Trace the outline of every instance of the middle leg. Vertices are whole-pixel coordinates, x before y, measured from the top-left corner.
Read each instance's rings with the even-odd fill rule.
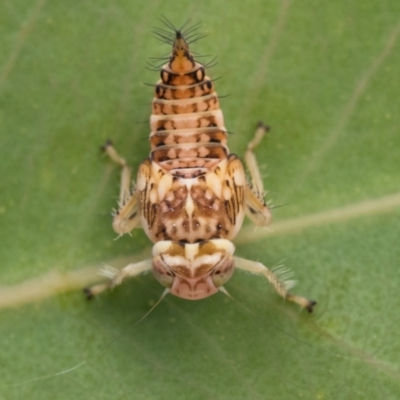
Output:
[[[138,194],[132,181],[131,174],[132,176],[132,170],[127,164],[124,158],[120,156],[113,146],[111,141],[107,141],[105,145],[102,148],[109,157],[122,168],[121,177],[120,192],[118,204],[118,210],[114,213],[113,226],[114,231],[120,235],[131,232],[136,227],[139,225],[140,219],[138,203]]]
[[[245,155],[245,162],[250,175],[250,183],[248,182],[245,188],[245,205],[246,215],[258,226],[267,226],[271,222],[272,216],[270,210],[267,205],[264,198],[264,188],[257,162],[254,152],[254,148],[260,143],[265,134],[269,129],[267,126],[260,122],[253,139],[248,145]]]

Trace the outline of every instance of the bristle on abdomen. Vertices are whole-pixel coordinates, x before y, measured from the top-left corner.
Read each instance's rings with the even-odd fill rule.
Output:
[[[210,78],[206,76],[204,66],[195,61],[187,43],[180,31],[177,30],[169,62],[163,66],[160,73],[161,77],[156,86],[150,122],[152,132],[150,136],[151,148],[151,159],[173,175],[185,178],[191,178],[204,174],[228,156],[229,152],[226,144],[227,136],[222,113],[219,107],[219,101],[212,82]]]

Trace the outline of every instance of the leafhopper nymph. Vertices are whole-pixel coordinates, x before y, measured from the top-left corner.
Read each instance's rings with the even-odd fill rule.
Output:
[[[126,279],[151,270],[158,281],[167,288],[166,292],[185,299],[194,300],[202,299],[220,291],[225,291],[224,286],[237,268],[266,277],[275,289],[283,298],[296,303],[311,312],[317,302],[289,293],[291,281],[286,281],[262,264],[234,256],[235,248],[232,241],[239,231],[246,214],[257,226],[267,226],[271,221],[271,212],[264,199],[264,187],[253,150],[261,141],[266,131],[266,126],[260,122],[253,139],[248,145],[244,158],[250,177],[248,182],[242,161],[227,148],[228,135],[213,80],[206,75],[205,66],[196,61],[189,48],[190,44],[199,38],[194,27],[186,29],[176,29],[166,20],[166,29],[158,29],[154,32],[163,41],[171,45],[172,49],[168,62],[160,69],[160,80],[156,83],[150,120],[150,156],[139,166],[135,184],[131,178],[131,169],[109,141],[103,149],[122,169],[120,194],[118,208],[113,220],[113,229],[120,235],[131,232],[134,228],[141,227],[153,243],[153,258],[129,265],[120,270],[108,268],[102,272],[110,278],[109,282],[86,289],[87,296],[91,297],[108,288],[116,286]]]

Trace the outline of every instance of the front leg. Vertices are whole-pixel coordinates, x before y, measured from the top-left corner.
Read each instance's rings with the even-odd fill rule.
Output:
[[[83,289],[87,299],[90,299],[102,292],[108,289],[111,289],[118,285],[120,285],[125,279],[134,277],[140,274],[152,270],[152,260],[148,259],[140,262],[130,264],[120,270],[112,267],[106,267],[100,270],[100,274],[105,277],[109,278],[109,282],[103,283],[90,287]]]
[[[131,179],[131,169],[127,164],[124,158],[119,155],[113,146],[111,141],[107,141],[105,145],[102,148],[109,157],[122,168],[121,177],[120,194],[118,204],[118,209],[113,216],[113,230],[120,235],[131,232],[136,227],[139,225],[140,219],[138,203],[138,194],[134,184]]]
[[[261,275],[267,278],[270,283],[278,294],[285,299],[298,304],[309,312],[311,313],[313,311],[313,307],[318,303],[313,300],[309,300],[304,297],[293,295],[288,290],[295,285],[295,281],[291,280],[285,280],[283,276],[280,278],[277,273],[275,273],[262,264],[258,262],[245,259],[238,257],[234,257],[235,263],[235,267],[249,272],[254,274]],[[285,270],[283,274],[288,274]]]

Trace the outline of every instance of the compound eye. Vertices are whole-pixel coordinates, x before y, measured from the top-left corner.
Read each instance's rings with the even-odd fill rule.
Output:
[[[162,256],[156,256],[153,260],[153,266],[152,270],[153,274],[158,281],[164,286],[168,288],[171,288],[175,278],[175,275],[171,270],[164,262],[161,257]]]
[[[234,262],[232,257],[228,253],[214,268],[212,273],[211,276],[213,282],[216,287],[219,287],[226,283],[231,277],[234,271]]]

